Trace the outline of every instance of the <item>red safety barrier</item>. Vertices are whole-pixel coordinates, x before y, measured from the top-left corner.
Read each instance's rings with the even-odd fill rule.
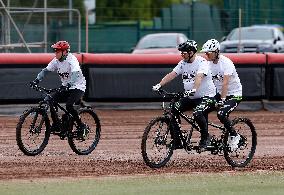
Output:
[[[0,64],[41,64],[47,64],[53,59],[55,55],[51,53],[31,53],[33,54],[27,53],[0,53]],[[80,63],[82,63],[82,54],[74,54],[77,58]]]
[[[156,99],[151,91],[151,86],[159,81],[163,75],[167,74],[170,66],[173,67],[183,58],[178,54],[115,54],[111,53],[103,54],[97,54],[83,53],[81,54],[75,54],[79,61],[84,65],[102,65],[100,66],[88,66],[84,69],[87,80],[87,86],[88,92],[86,98],[89,100],[112,100],[117,101],[131,99],[131,100],[138,99]],[[248,53],[246,54],[223,54],[232,60],[237,66],[239,75],[243,85],[243,93],[244,99],[251,100],[259,100],[265,98],[280,98],[284,97],[284,91],[282,95],[281,87],[284,69],[283,70],[277,66],[271,66],[271,69],[264,68],[267,64],[267,55],[269,56],[269,62],[277,63],[284,57],[278,54],[257,54]],[[38,98],[37,94],[31,94],[29,87],[23,87],[37,75],[42,65],[47,65],[54,57],[54,53],[35,53],[31,54],[23,53],[2,53],[0,56],[0,81],[3,87],[0,97],[0,101],[5,101],[28,100]],[[173,90],[182,90],[181,85],[173,81]],[[51,84],[56,84],[56,80],[51,80]],[[205,56],[204,54],[198,52],[198,55]],[[137,72],[132,69],[138,67]],[[273,61],[274,57],[278,58]],[[268,90],[273,87],[273,90]]]
[[[265,54],[247,53],[237,54],[239,53],[228,53],[224,54],[221,54],[227,57],[232,60],[234,64],[266,64],[266,56]]]
[[[267,53],[267,63],[270,64],[284,64],[284,54],[282,53]]]
[[[161,54],[91,54],[85,53],[87,54],[83,54],[83,63],[86,64],[118,64],[116,65],[123,64],[176,64],[182,59],[180,55],[172,54],[167,55]],[[266,58],[265,54],[260,54],[247,53],[243,54],[222,54],[224,55],[231,59],[235,64],[265,64],[266,62]],[[207,57],[203,54],[197,54],[205,57]]]
[[[106,54],[98,54],[85,53],[81,54],[74,54],[77,58],[81,64],[107,64],[118,65],[122,64],[126,65],[145,64],[176,64],[182,59],[180,55],[176,54],[167,54],[169,55],[161,54],[114,54],[110,53]],[[31,54],[23,53],[0,53],[0,64],[48,64],[53,58],[55,54],[49,53],[35,53]],[[236,64],[266,64],[266,55],[268,56],[268,63],[279,63],[284,61],[284,54],[262,54],[244,53],[246,54],[223,54],[232,60]],[[197,54],[205,57],[207,57],[203,54]]]
[[[83,54],[83,60],[84,64],[110,64],[114,65],[127,64],[132,65],[143,64],[147,65],[148,64],[176,64],[182,59],[180,55],[170,54],[166,55],[162,54],[110,54],[112,53],[104,54],[93,54],[85,53],[87,54]]]

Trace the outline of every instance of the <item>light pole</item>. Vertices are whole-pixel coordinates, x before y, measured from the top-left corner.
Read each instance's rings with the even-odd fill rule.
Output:
[[[71,11],[73,8],[73,0],[69,0],[69,11],[70,9],[69,14],[69,25],[72,25],[73,21],[72,15],[72,11]]]

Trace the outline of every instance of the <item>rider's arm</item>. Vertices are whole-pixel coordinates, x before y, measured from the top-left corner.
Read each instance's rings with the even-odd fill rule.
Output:
[[[196,76],[193,89],[197,89],[196,90],[200,87],[202,80],[204,76],[204,74],[202,73],[198,73]]]
[[[80,77],[81,72],[81,68],[78,60],[74,55],[70,55],[69,59],[68,60],[70,61],[68,61],[70,65],[71,70],[70,74],[70,78],[68,82],[71,86],[75,84]]]
[[[163,86],[167,83],[171,81],[175,78],[177,77],[177,73],[174,71],[173,71],[169,73],[161,80],[159,84],[162,86]]]
[[[68,83],[72,86],[78,79],[80,75],[80,71],[74,71],[76,72],[71,72],[71,74],[70,79]]]
[[[46,76],[48,72],[51,72],[46,68],[45,68],[40,71],[42,72],[39,72],[36,79],[39,79],[37,80],[42,81],[42,79]]]
[[[230,75],[224,75],[222,86],[221,98],[224,99],[226,98],[228,90],[228,86],[230,78]]]
[[[54,58],[47,66],[46,68],[42,69],[40,73],[38,74],[36,79],[39,81],[40,81],[46,76],[48,72],[55,71],[57,69],[56,66],[57,62],[56,64],[56,58]]]

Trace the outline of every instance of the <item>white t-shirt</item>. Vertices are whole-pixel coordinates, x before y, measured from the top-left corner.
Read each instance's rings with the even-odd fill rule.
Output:
[[[216,87],[215,87],[213,82],[210,68],[208,63],[207,60],[200,56],[196,56],[194,61],[192,63],[188,63],[182,60],[178,63],[178,65],[172,70],[179,75],[181,74],[182,76],[185,91],[193,89],[195,81],[195,76],[196,78],[197,74],[201,73],[205,74],[200,85],[195,94],[192,98],[194,99],[196,98],[200,98],[205,96],[214,97],[216,94]]]
[[[78,89],[84,91],[85,91],[86,87],[86,82],[85,78],[82,73],[79,63],[77,59],[73,54],[69,53],[66,59],[67,60],[65,60],[61,62],[57,59],[55,58],[49,63],[47,67],[46,67],[48,71],[57,71],[58,75],[59,75],[63,86],[66,86],[69,81],[70,81],[71,77],[71,72],[78,72],[79,70],[79,76],[75,83],[72,85],[70,89]]]
[[[214,83],[217,89],[217,92],[221,94],[224,75],[230,75],[230,77],[228,85],[228,91],[227,96],[233,95],[238,96],[242,96],[242,86],[234,65],[232,61],[228,58],[222,55],[220,55],[219,59],[217,64],[215,64],[211,61],[209,62],[211,69]]]

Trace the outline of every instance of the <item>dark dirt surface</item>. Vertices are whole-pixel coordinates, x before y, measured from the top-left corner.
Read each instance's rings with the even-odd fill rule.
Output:
[[[90,155],[84,156],[80,156],[74,153],[69,146],[67,140],[61,140],[55,135],[51,135],[49,143],[45,149],[40,155],[33,157],[26,156],[18,149],[15,136],[15,131],[18,120],[18,116],[0,116],[0,180],[15,179],[55,178],[62,177],[96,177],[112,175],[156,174],[167,173],[215,172],[232,171],[233,169],[228,165],[223,156],[213,156],[208,153],[196,154],[198,153],[188,154],[182,150],[176,150],[170,161],[165,168],[157,169],[152,169],[146,166],[143,161],[140,148],[142,135],[145,127],[152,118],[161,114],[162,110],[97,110],[102,126],[101,138],[97,147]],[[245,168],[234,170],[238,171],[275,170],[284,170],[284,113],[264,111],[252,112],[235,111],[230,117],[243,116],[250,118],[256,128],[258,136],[258,143],[255,155],[251,163]],[[214,122],[218,122],[214,112],[208,118]]]

